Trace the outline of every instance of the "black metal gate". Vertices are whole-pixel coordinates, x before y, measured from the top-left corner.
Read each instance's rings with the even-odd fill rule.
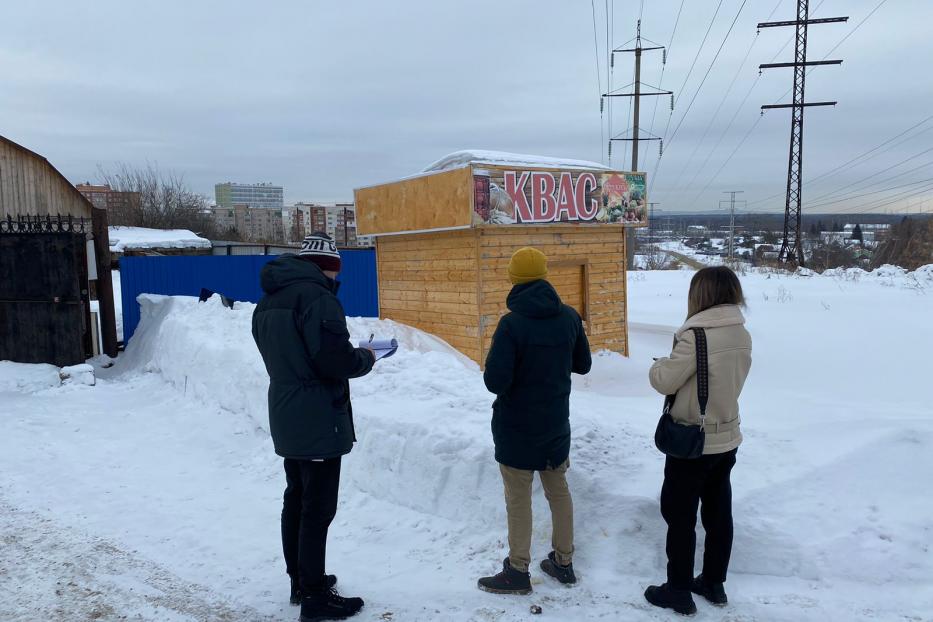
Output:
[[[49,363],[60,366],[82,363],[92,355],[85,220],[71,217],[21,217],[15,220],[9,218],[0,221],[0,359],[28,363]]]

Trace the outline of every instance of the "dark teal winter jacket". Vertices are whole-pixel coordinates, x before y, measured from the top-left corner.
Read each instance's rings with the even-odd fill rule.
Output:
[[[261,286],[265,293],[253,313],[252,332],[270,377],[268,396],[270,429],[276,453],[286,458],[309,459],[333,458],[347,454],[355,441],[348,379],[363,376],[372,369],[374,358],[368,351],[351,346],[343,308],[336,297],[337,283],[325,276],[317,265],[293,255],[284,255],[266,264],[261,273]]]
[[[484,380],[488,390],[497,396],[493,406],[492,428],[496,460],[500,463],[517,469],[542,470],[559,466],[568,458],[570,445],[569,402],[571,387],[571,373],[587,374],[591,366],[590,348],[579,314],[571,307],[562,303],[552,285],[543,279],[513,287],[507,299],[508,313],[499,321],[486,362]]]

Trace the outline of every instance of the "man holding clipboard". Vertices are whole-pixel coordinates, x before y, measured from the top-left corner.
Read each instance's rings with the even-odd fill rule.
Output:
[[[301,604],[301,622],[337,619],[353,616],[363,608],[363,599],[341,597],[334,588],[336,577],[324,574],[327,531],[336,513],[341,457],[351,451],[355,438],[348,380],[369,374],[376,360],[372,347],[354,347],[351,343],[342,306],[336,295],[340,283],[335,280],[342,263],[334,241],[322,232],[305,237],[298,255],[283,255],[265,265],[260,275],[264,295],[253,314],[252,333],[271,379],[268,393],[270,429],[276,453],[283,457],[287,485],[284,497],[281,527],[286,570],[291,579],[291,604]]]

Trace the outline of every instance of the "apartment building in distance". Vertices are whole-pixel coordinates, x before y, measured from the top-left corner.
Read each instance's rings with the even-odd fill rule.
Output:
[[[97,208],[107,210],[109,224],[125,224],[120,220],[140,207],[140,194],[136,192],[115,191],[108,185],[97,185],[86,182],[82,184],[76,184],[75,188]]]
[[[215,185],[215,202],[217,207],[231,209],[237,205],[244,205],[253,209],[273,209],[281,211],[284,206],[283,194],[283,187],[267,183],[243,184],[232,182],[224,182]]]
[[[300,202],[283,209],[283,222],[285,230],[286,242],[292,244],[299,243],[307,235],[316,231],[322,231],[331,236],[340,247],[348,247],[371,246],[373,242],[369,237],[362,238],[357,235],[355,207],[353,203],[340,203],[329,205]]]
[[[283,209],[254,208],[241,204],[236,204],[231,207],[214,206],[210,208],[214,220],[221,231],[235,233],[245,241],[253,241],[267,243],[281,243],[286,242],[285,229],[283,225]]]

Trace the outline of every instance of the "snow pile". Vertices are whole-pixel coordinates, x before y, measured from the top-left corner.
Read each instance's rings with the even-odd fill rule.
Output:
[[[130,250],[165,248],[210,248],[211,244],[209,240],[202,238],[189,230],[177,229],[164,230],[138,227],[114,226],[108,229],[111,252],[120,253]]]
[[[237,302],[234,311],[224,307],[217,295],[200,304],[195,297],[173,297],[143,294],[138,297],[140,308],[140,324],[126,351],[106,375],[111,376],[122,372],[145,373],[156,372],[184,394],[210,402],[226,410],[243,415],[240,425],[268,431],[266,392],[268,381],[265,369],[251,335],[251,313],[254,305]]]
[[[0,393],[11,392],[30,393],[58,386],[61,384],[58,367],[48,364],[26,364],[7,361],[0,361]]]
[[[486,505],[491,513],[501,506],[491,475],[496,467],[487,437],[490,402],[476,364],[434,336],[394,322],[352,317],[348,322],[353,341],[366,340],[371,335],[397,338],[401,345],[397,355],[379,362],[375,373],[351,383],[359,444],[348,477],[362,490],[380,498],[450,518],[468,515],[477,504]],[[140,295],[141,324],[127,350],[109,374],[157,372],[179,390],[235,414],[235,429],[268,431],[266,392],[269,379],[251,335],[251,318],[255,305],[238,302],[233,310],[223,307],[217,295],[202,304],[196,298]]]
[[[93,366],[87,363],[78,365],[62,367],[59,372],[60,378],[63,385],[79,385],[94,386],[96,382],[95,377],[95,371]]]
[[[421,173],[439,172],[474,164],[504,166],[521,168],[538,167],[571,170],[583,169],[588,170],[612,170],[608,167],[599,163],[583,160],[569,159],[495,151],[470,149],[459,151],[449,154],[424,168]]]

